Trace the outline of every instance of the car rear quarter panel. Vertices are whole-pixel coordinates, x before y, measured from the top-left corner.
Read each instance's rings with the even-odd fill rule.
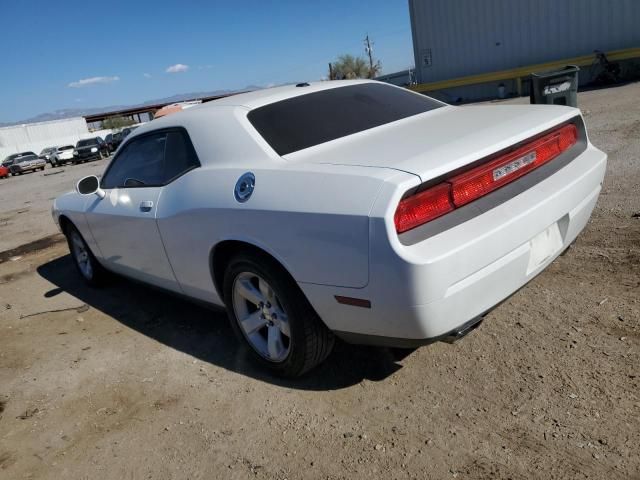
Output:
[[[165,188],[159,201],[158,224],[168,256],[177,278],[186,294],[215,303],[221,302],[213,286],[209,262],[210,254],[217,244],[226,240],[238,240],[257,246],[271,255],[283,265],[296,281],[348,287],[362,287],[368,283],[369,225],[369,211],[384,180],[371,174],[372,168],[311,166],[306,170],[266,169],[252,170],[256,178],[254,193],[246,203],[236,202],[234,195],[234,186],[239,178],[247,169],[220,169],[205,167],[192,171]],[[376,172],[383,176],[388,172]]]

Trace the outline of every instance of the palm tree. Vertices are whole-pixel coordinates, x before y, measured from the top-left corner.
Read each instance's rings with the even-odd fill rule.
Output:
[[[373,69],[371,69],[364,58],[360,57],[355,57],[349,54],[345,54],[338,57],[338,60],[332,64],[332,70],[330,73],[330,79],[345,79],[368,78],[373,78],[378,73],[381,68],[379,62],[375,64]]]

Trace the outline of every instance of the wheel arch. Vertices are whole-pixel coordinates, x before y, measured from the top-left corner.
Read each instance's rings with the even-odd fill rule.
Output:
[[[67,235],[67,229],[71,226],[72,226],[77,229],[73,223],[68,216],[64,214],[60,214],[58,217],[58,223],[63,234]]]
[[[217,293],[222,301],[224,301],[223,285],[225,271],[229,261],[234,255],[240,252],[252,252],[278,265],[287,276],[297,285],[297,282],[283,261],[271,252],[260,246],[245,240],[233,239],[229,239],[218,242],[211,250],[209,260],[210,272]]]

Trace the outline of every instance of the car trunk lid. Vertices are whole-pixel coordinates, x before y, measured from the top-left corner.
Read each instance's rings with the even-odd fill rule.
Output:
[[[507,106],[476,106],[458,107],[448,106],[364,131],[284,156],[286,160],[294,162],[315,163],[389,168],[417,175],[423,182],[455,170],[549,129],[578,115],[579,111],[571,107],[527,105],[511,105]]]

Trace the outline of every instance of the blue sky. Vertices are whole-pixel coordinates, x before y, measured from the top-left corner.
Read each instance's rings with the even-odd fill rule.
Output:
[[[0,122],[15,121],[62,108],[83,108],[135,103],[180,93],[242,88],[248,85],[266,85],[305,80],[317,80],[327,75],[327,63],[342,53],[364,54],[362,39],[368,33],[374,41],[374,55],[381,60],[385,73],[401,70],[413,64],[412,44],[407,0],[252,1],[108,1],[20,1],[2,2],[2,47],[4,67],[0,76]],[[175,73],[166,72],[173,65]]]

